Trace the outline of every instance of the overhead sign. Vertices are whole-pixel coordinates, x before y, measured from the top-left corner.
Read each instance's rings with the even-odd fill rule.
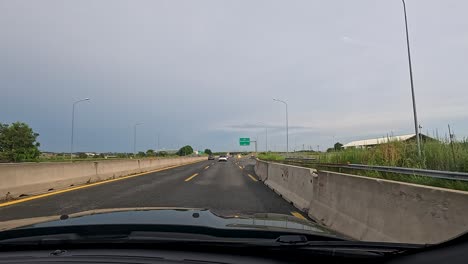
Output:
[[[250,138],[240,138],[239,141],[240,146],[249,146],[250,144]]]

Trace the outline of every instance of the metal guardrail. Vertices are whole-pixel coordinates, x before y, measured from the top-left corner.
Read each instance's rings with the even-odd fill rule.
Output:
[[[314,161],[318,159],[315,158],[300,158],[290,157],[286,157],[285,160],[288,161]]]
[[[468,173],[434,170],[430,170],[414,168],[393,167],[389,166],[377,166],[358,164],[334,164],[326,163],[310,162],[310,159],[305,159],[292,158],[288,159],[285,159],[286,162],[290,162],[298,164],[312,164],[317,166],[324,167],[338,168],[371,171],[394,173],[408,175],[415,175],[436,178],[454,180],[468,181]]]

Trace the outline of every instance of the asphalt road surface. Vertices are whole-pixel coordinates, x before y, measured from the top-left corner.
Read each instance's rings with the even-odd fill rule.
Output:
[[[278,213],[298,216],[297,211],[293,206],[284,200],[257,179],[253,169],[254,160],[248,159],[230,159],[226,162],[205,161],[140,176],[71,191],[28,201],[3,207],[0,207],[0,221],[43,216],[69,214],[88,210],[110,208],[137,207],[174,207],[207,208],[216,213],[224,215],[260,213]]]

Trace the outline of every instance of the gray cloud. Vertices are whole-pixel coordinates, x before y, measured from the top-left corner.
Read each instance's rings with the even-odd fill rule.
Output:
[[[284,148],[284,106],[271,100],[276,97],[288,101],[292,141],[307,145],[331,145],[335,139],[343,141],[395,133],[411,133],[413,128],[403,19],[400,1],[345,0],[323,1],[203,1],[61,1],[57,0],[29,1],[0,1],[0,85],[2,92],[0,99],[0,122],[25,121],[39,132],[43,150],[67,151],[69,147],[71,102],[89,96],[92,102],[78,105],[76,120],[76,150],[115,151],[132,151],[133,123],[145,122],[138,130],[138,148],[155,148],[156,136],[160,134],[162,147],[175,148],[183,144],[192,144],[220,150],[237,148],[237,138],[246,134],[262,138],[261,126],[250,125],[260,122],[267,124],[271,130],[269,141],[279,149]],[[467,2],[460,0],[413,0],[407,2],[410,29],[416,93],[420,121],[424,129],[444,131],[449,122],[455,129],[459,137],[468,136],[468,82],[466,70],[468,35]]]

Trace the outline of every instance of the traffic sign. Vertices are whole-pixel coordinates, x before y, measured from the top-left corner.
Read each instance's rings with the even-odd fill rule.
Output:
[[[249,146],[250,144],[250,138],[240,138],[239,141],[240,146]]]

